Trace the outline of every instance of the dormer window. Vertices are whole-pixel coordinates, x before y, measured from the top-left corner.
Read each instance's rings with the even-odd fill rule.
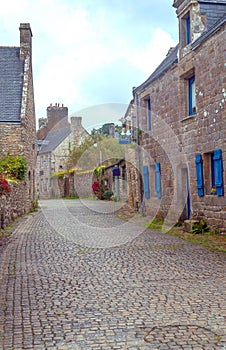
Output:
[[[187,12],[185,16],[181,19],[181,38],[182,46],[184,46],[188,45],[191,41],[191,25],[190,12],[191,11]]]
[[[188,45],[191,41],[191,35],[190,20],[190,14],[187,15],[189,16],[185,19],[186,23],[186,44]]]

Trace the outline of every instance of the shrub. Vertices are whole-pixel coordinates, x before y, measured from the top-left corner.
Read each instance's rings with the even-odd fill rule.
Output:
[[[110,190],[106,190],[103,194],[103,196],[102,194],[103,199],[108,200],[113,196],[113,192]]]
[[[199,222],[194,224],[192,229],[191,232],[191,233],[195,233],[196,234],[209,232],[209,229],[205,221],[204,220],[200,220]]]
[[[27,169],[27,162],[25,158],[21,156],[14,156],[10,154],[8,154],[8,155],[0,159],[0,174],[3,174],[8,177],[14,179],[20,180],[24,180],[25,178],[26,173]]]

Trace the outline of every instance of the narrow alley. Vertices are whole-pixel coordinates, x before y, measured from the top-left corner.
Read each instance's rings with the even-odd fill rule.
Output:
[[[41,349],[73,350],[114,349],[142,350],[157,349],[195,349],[226,349],[226,273],[225,254],[212,251],[169,235],[148,229],[130,222],[125,222],[114,216],[119,207],[111,202],[72,200],[42,200],[40,210],[23,218],[16,227],[1,256],[0,267],[0,349],[4,350]]]

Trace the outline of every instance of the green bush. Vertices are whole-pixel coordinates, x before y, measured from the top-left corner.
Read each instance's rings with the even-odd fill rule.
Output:
[[[194,224],[192,229],[191,232],[192,233],[198,234],[201,233],[205,233],[209,232],[209,229],[207,225],[204,220],[200,220],[199,222]]]
[[[103,193],[102,197],[103,199],[108,200],[113,196],[113,192],[111,190],[107,190]]]
[[[27,162],[25,158],[21,156],[14,156],[10,154],[8,154],[8,155],[0,159],[0,174],[4,174],[6,178],[7,177],[14,179],[20,180],[24,180],[26,175],[27,167]]]

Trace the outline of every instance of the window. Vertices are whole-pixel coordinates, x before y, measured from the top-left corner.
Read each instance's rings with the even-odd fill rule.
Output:
[[[188,12],[185,16],[181,18],[181,24],[180,28],[181,34],[181,40],[180,38],[183,47],[188,45],[191,41],[191,27],[190,12]]]
[[[222,150],[218,149],[204,155],[205,164],[204,168],[205,174],[205,182],[206,194],[216,195],[220,196],[224,195],[223,173]]]
[[[188,79],[188,103],[189,115],[193,115],[196,114],[196,99],[195,76],[192,76],[192,77]]]
[[[212,195],[223,196],[224,194],[223,172],[222,151],[219,149],[205,154],[204,153],[203,160],[201,154],[196,154],[196,165],[197,187],[199,196],[204,196],[204,186],[206,195]]]
[[[185,19],[186,23],[186,44],[188,45],[191,41],[191,36],[190,21],[190,14],[187,15],[189,16]]]
[[[147,100],[147,130],[150,131],[151,131],[152,127],[151,126],[151,101],[149,97]]]

